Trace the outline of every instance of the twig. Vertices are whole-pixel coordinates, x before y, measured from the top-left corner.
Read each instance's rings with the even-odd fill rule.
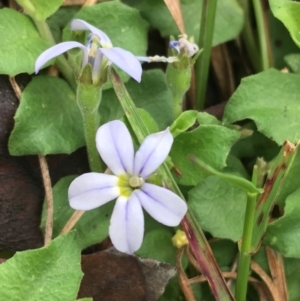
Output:
[[[39,162],[41,170],[43,181],[45,192],[46,201],[47,209],[46,221],[45,230],[44,244],[46,245],[50,243],[52,238],[53,226],[53,198],[51,181],[48,167],[45,156],[41,155],[38,155]],[[19,86],[14,77],[9,77],[9,80],[12,88],[19,101],[21,100],[21,96],[22,92]]]
[[[47,211],[46,216],[45,231],[44,244],[46,245],[50,243],[52,238],[53,228],[53,197],[51,181],[48,167],[47,162],[45,156],[41,155],[38,155],[43,181],[45,191],[46,203]]]
[[[71,230],[80,218],[81,218],[85,211],[77,210],[76,210],[66,224],[63,228],[60,233],[60,235],[67,233]]]
[[[15,77],[9,77],[9,79],[11,86],[14,91],[14,92],[20,102],[21,99],[21,96],[22,92],[20,88],[15,79]]]

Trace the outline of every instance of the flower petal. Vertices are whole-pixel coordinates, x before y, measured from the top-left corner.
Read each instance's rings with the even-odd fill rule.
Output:
[[[132,139],[129,132],[124,123],[118,120],[116,120],[107,123],[101,126],[98,130],[96,134],[96,143],[98,151],[103,160],[111,171],[116,175],[126,174],[127,173],[132,174],[133,169],[133,165],[134,151]]]
[[[109,60],[110,61],[121,69],[129,75],[138,82],[140,82],[141,81],[142,69],[141,65],[138,59],[130,52],[121,48],[117,47],[107,49],[105,48],[100,48],[100,50]]]
[[[104,32],[90,24],[85,21],[78,19],[74,19],[70,24],[71,31],[72,30],[88,30],[95,34],[99,36],[101,40],[100,41],[101,44],[104,44],[108,46],[112,46],[111,40],[109,38]]]
[[[176,41],[170,41],[169,43],[169,47],[175,49],[179,54],[180,52],[180,42]]]
[[[149,135],[143,142],[140,147],[135,156],[134,163],[134,171],[133,169],[134,174],[142,176],[144,178],[146,178],[158,168],[164,161],[167,157],[171,148],[173,141],[173,137],[168,128],[166,130],[161,132]]]
[[[118,177],[111,175],[104,174],[92,172],[91,173],[87,173],[80,176],[75,179],[74,180],[69,187],[68,193],[68,197],[70,205],[73,209],[80,210],[89,210],[94,209],[116,198],[120,195],[120,191],[117,185],[118,181]]]
[[[35,63],[35,73],[38,73],[42,66],[46,63],[53,58],[58,56],[63,53],[71,49],[76,48],[80,48],[84,51],[86,48],[84,45],[78,42],[70,41],[71,42],[66,42],[60,43],[48,49],[41,54],[37,59]]]
[[[151,184],[145,182],[140,190],[135,190],[135,194],[136,194],[142,206],[154,219],[163,224],[169,226],[177,226],[185,215],[187,211],[187,206],[186,202],[177,195],[168,189]]]
[[[126,253],[131,254],[140,248],[143,240],[144,228],[144,220],[142,208],[139,201],[133,193],[129,199],[123,197],[119,197],[114,208],[109,229],[109,234],[112,242],[116,249],[122,252]]]

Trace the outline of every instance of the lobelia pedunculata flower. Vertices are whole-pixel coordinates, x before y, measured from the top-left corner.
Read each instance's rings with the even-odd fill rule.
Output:
[[[102,31],[82,20],[78,19],[74,19],[70,25],[71,30],[89,30],[91,33],[87,45],[84,45],[78,42],[74,41],[62,42],[44,51],[37,59],[35,65],[35,72],[38,73],[42,66],[55,57],[74,48],[80,48],[83,52],[82,68],[88,63],[90,63],[92,67],[92,75],[93,79],[97,78],[100,70],[113,63],[137,81],[141,81],[142,68],[138,58],[128,51],[118,47],[113,47],[109,37]],[[139,57],[141,61],[145,61],[145,57]]]
[[[72,182],[68,191],[69,204],[73,209],[86,211],[96,208],[112,200],[117,199],[115,204],[110,222],[109,233],[113,245],[120,251],[131,254],[140,248],[144,233],[144,223],[143,208],[157,221],[168,226],[177,226],[185,215],[187,208],[185,201],[168,189],[147,182],[152,173],[164,162],[171,148],[173,141],[173,137],[169,130],[149,135],[143,142],[135,154],[132,140],[129,132],[122,121],[111,121],[101,126],[98,130],[96,136],[96,143],[100,156],[114,175],[92,172],[81,175]]]
[[[189,58],[190,57],[193,57],[199,50],[199,49],[198,45],[188,40],[186,35],[181,35],[183,36],[180,36],[178,41],[170,41],[169,43],[169,47],[176,50],[179,55],[182,52],[187,54]]]

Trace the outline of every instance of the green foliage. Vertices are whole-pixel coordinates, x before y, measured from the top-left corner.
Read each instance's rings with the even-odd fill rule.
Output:
[[[300,37],[299,33],[300,25],[299,15],[300,11],[300,3],[294,1],[286,0],[271,0],[269,1],[271,10],[275,17],[279,19],[286,27],[290,33],[291,36],[296,44],[300,47]]]
[[[294,142],[300,138],[299,107],[298,102],[300,90],[299,81],[299,76],[292,74],[285,74],[273,69],[269,70],[243,79],[241,84],[230,99],[225,109],[223,121],[226,124],[246,119],[250,119],[254,120],[259,131],[280,145],[284,143],[285,139]]]
[[[173,246],[171,239],[173,235],[169,228],[165,227],[162,227],[146,232],[144,238],[142,246],[137,253],[138,256],[152,258],[162,262],[165,262],[175,266],[177,248]]]
[[[45,20],[50,16],[55,13],[61,5],[62,4],[64,0],[53,0],[49,1],[37,0],[17,0],[18,3],[33,16],[38,20]]]
[[[179,134],[184,132],[188,130],[191,126],[193,126],[196,120],[197,116],[197,111],[191,110],[189,111],[184,111],[172,124],[170,128],[170,130],[174,138],[175,137],[179,135]]]
[[[202,179],[208,175],[207,172],[197,169],[194,163],[189,159],[189,155],[193,154],[194,155],[214,168],[220,170],[226,166],[226,158],[230,149],[234,143],[239,137],[240,134],[237,131],[229,129],[221,125],[201,125],[193,131],[183,133],[176,137],[170,155],[175,166],[180,170],[182,177],[175,176],[175,178],[180,184],[187,185],[196,185]]]
[[[59,43],[62,39],[62,29],[66,27],[69,22],[73,19],[75,14],[79,11],[80,7],[78,6],[62,6],[51,16],[47,19],[47,24],[48,24],[54,38],[57,43]]]
[[[213,46],[235,38],[239,34],[242,29],[243,23],[243,13],[236,0],[218,0],[217,7],[215,25],[213,40]],[[153,27],[158,29],[162,36],[166,37],[172,35],[177,37],[180,33],[177,28],[175,23],[164,2],[159,0],[126,0],[125,2],[135,7],[140,10],[142,15]],[[193,36],[197,42],[199,35],[201,10],[202,8],[202,1],[196,0],[180,0],[186,32],[189,36]]]
[[[81,279],[83,275],[80,264],[80,250],[76,242],[76,233],[73,231],[52,241],[48,246],[38,249],[18,252],[10,259],[0,265],[0,278],[1,284],[0,289],[0,293],[2,300],[26,301],[51,301],[55,300],[66,301],[74,301],[77,295]]]
[[[276,18],[272,14],[269,10],[268,15],[270,35],[270,45],[272,49],[273,61],[273,66],[277,69],[281,69],[286,67],[285,61],[284,57],[289,54],[298,52],[298,48],[295,44],[287,30],[283,24]]]
[[[0,10],[0,58],[1,56],[0,65],[0,74],[6,74],[10,76],[14,76],[20,73],[28,73],[30,74],[34,72],[34,67],[35,61],[40,53],[47,49],[50,45],[50,43],[42,39],[34,25],[28,16],[11,9],[5,8]]]
[[[74,227],[76,229],[77,233],[76,239],[79,247],[83,249],[87,247],[100,242],[108,236],[108,230],[110,218],[114,204],[114,202],[110,202],[97,209],[85,212],[84,214]],[[76,176],[68,176],[61,179],[53,188],[54,207],[53,236],[57,237],[67,222],[74,212],[74,211],[70,206],[68,200],[68,188]],[[46,209],[44,205],[42,216],[41,228],[44,229],[46,216]]]
[[[141,17],[138,11],[127,6],[119,2],[113,2],[100,3],[92,6],[84,6],[74,17],[74,19],[81,19],[102,30],[108,35],[111,40],[114,47],[121,47],[133,53],[133,54],[141,56],[146,54],[147,44],[147,37],[148,23],[143,19]],[[65,29],[63,34],[64,40],[70,40],[72,34],[68,26]]]
[[[284,59],[288,66],[291,70],[294,73],[299,74],[300,72],[300,54],[290,54],[286,56],[285,55]]]
[[[227,238],[236,241],[240,239],[242,235],[243,224],[243,220],[245,212],[247,196],[246,191],[224,180],[214,176],[210,176],[194,187],[189,193],[189,205],[203,229],[211,233],[214,237]]]
[[[171,124],[173,119],[172,114],[172,95],[166,84],[166,78],[163,72],[159,70],[150,70],[143,72],[141,84],[131,79],[125,84],[128,91],[138,108],[142,108],[148,112],[156,122],[160,130],[164,130]],[[125,115],[113,89],[104,91],[99,111],[101,118],[101,123],[105,123],[111,120],[120,119]]]
[[[59,78],[47,76],[40,76],[33,79],[27,86],[22,94],[21,100],[15,116],[15,127],[11,134],[9,142],[9,150],[12,155],[39,154],[71,153],[80,147],[84,145],[84,138],[82,120],[80,112],[75,99],[75,94],[65,81]]]
[[[300,210],[300,205],[299,201],[300,195],[300,189],[298,189],[286,198],[286,202],[284,215],[272,223],[268,226],[266,234],[264,238],[264,243],[268,245],[285,256],[288,257],[300,257],[300,242],[298,238],[300,234],[299,214]]]

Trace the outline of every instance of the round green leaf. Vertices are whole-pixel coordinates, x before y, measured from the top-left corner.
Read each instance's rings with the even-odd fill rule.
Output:
[[[14,76],[20,73],[28,73],[30,74],[34,72],[35,59],[45,50],[50,47],[49,43],[41,38],[37,30],[29,17],[14,10],[5,8],[0,10],[0,41],[1,39],[0,48],[0,74],[7,74],[10,76]]]
[[[0,292],[1,300],[28,301],[51,301],[55,300],[66,301],[70,301],[75,300],[78,292],[80,283],[82,276],[80,261],[81,257],[80,250],[77,245],[74,231],[66,235],[59,237],[51,242],[48,246],[38,249],[18,252],[10,259],[0,265],[0,282],[1,280]]]
[[[74,92],[66,82],[59,78],[47,76],[37,76],[27,86],[23,92],[20,103],[15,116],[15,126],[11,134],[9,141],[9,150],[12,155],[39,154],[71,153],[85,144],[82,119],[81,114],[77,105]]]
[[[300,128],[299,117],[300,113],[299,98],[300,91],[299,80],[299,75],[291,74],[285,74],[273,69],[243,79],[240,85],[229,101],[225,109],[223,121],[226,124],[231,123],[245,119],[250,119],[254,120],[259,131],[280,145],[284,143],[285,140],[296,141],[300,139]]]
[[[242,236],[243,224],[246,207],[247,195],[244,190],[230,183],[215,176],[210,176],[201,182],[189,192],[188,202],[190,208],[195,215],[201,227],[205,230],[211,233],[214,237],[227,238],[237,242]]]

